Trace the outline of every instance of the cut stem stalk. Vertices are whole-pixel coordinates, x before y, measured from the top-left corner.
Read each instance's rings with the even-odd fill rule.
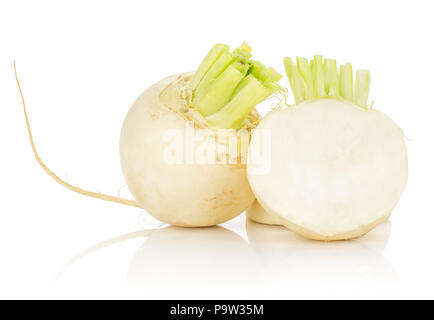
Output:
[[[368,103],[369,92],[370,88],[370,72],[366,70],[359,70],[356,72],[355,89],[355,103],[360,106],[362,107],[366,107]]]
[[[252,75],[248,75],[240,84],[242,88],[231,100],[224,108],[212,115],[206,118],[210,124],[216,127],[227,129],[234,128],[232,129],[237,129],[241,127],[245,118],[255,106],[264,100],[269,94],[269,90],[265,87]]]
[[[247,68],[241,66],[237,68],[231,65],[219,76],[216,80],[209,84],[209,88],[202,93],[202,94],[195,98],[195,106],[204,117],[208,116],[220,110],[224,105],[228,103],[231,98],[233,92],[240,82],[244,77],[245,73],[247,72]]]
[[[222,44],[216,44],[208,53],[193,76],[189,84],[189,89],[191,90],[195,90],[197,86],[200,82],[211,66],[212,66],[222,53],[226,52],[229,50],[229,46]]]
[[[340,67],[340,78],[339,80],[340,84],[339,89],[339,93],[344,99],[349,101],[353,101],[353,77],[352,66],[350,63],[346,63]]]

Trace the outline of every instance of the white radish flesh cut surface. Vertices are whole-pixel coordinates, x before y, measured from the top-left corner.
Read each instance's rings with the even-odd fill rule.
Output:
[[[249,182],[260,204],[269,212],[280,216],[285,226],[309,238],[320,240],[338,240],[358,237],[366,233],[378,224],[386,220],[401,196],[407,182],[408,168],[407,152],[402,131],[391,119],[379,111],[362,108],[349,103],[331,99],[322,99],[302,103],[282,111],[273,111],[264,118],[254,132],[249,150],[249,162],[247,167]],[[264,148],[262,144],[266,131],[270,133],[269,145]],[[259,163],[252,160],[261,148],[263,161]]]

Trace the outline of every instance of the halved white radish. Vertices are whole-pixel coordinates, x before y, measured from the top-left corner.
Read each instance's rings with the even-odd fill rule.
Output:
[[[264,118],[254,132],[249,150],[249,162],[247,168],[249,182],[257,199],[267,212],[280,216],[284,225],[296,232],[309,238],[320,240],[337,240],[359,237],[387,219],[399,199],[406,185],[408,171],[406,147],[402,130],[386,115],[378,111],[360,107],[348,102],[335,99],[320,99],[300,103],[285,110],[272,112]]]

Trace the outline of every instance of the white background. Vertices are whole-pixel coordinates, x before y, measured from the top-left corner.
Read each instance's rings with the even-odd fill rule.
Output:
[[[0,298],[325,298],[434,298],[433,182],[434,90],[433,8],[430,1],[192,1],[15,1],[0,1]],[[151,84],[169,75],[195,69],[213,43],[222,42],[235,46],[248,39],[255,57],[283,72],[282,57],[299,55],[310,57],[319,53],[372,71],[371,98],[375,100],[375,107],[386,113],[400,125],[409,139],[409,183],[389,222],[360,240],[335,243],[321,243],[306,241],[288,231],[246,222],[243,215],[219,228],[188,230],[164,226],[143,211],[80,196],[61,187],[43,172],[34,159],[28,141],[21,104],[13,73],[13,58],[17,65],[40,155],[52,169],[65,179],[84,188],[115,194],[130,197],[121,173],[118,152],[118,138],[123,118],[136,97]],[[268,106],[260,106],[264,114]],[[287,86],[286,78],[280,84]]]

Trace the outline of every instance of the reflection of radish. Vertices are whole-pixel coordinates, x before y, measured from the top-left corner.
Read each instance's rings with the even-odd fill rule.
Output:
[[[62,185],[78,193],[106,200],[143,208],[159,220],[178,226],[210,226],[224,222],[240,214],[253,202],[254,198],[247,179],[245,163],[251,130],[256,126],[259,116],[255,109],[256,105],[280,89],[276,82],[282,77],[279,73],[257,61],[251,60],[250,47],[245,43],[240,47],[229,53],[229,46],[219,44],[213,47],[194,74],[180,74],[163,79],[146,90],[137,100],[128,113],[123,125],[120,140],[120,156],[122,168],[128,186],[136,201],[129,200],[80,189],[60,179],[41,161],[34,145],[24,104],[24,109],[32,147],[37,160],[46,172]]]
[[[220,227],[214,227],[203,229],[189,229],[170,226],[155,231],[144,243],[136,253],[130,264],[126,280],[127,286],[131,292],[142,295],[160,296],[179,297],[180,293],[184,297],[197,298],[201,295],[204,287],[213,288],[213,296],[219,296],[223,291],[231,297],[249,288],[254,289],[256,284],[251,275],[258,271],[259,262],[251,248],[239,235],[227,229]]]
[[[359,237],[387,219],[402,194],[407,181],[407,153],[403,134],[400,128],[386,115],[367,106],[369,87],[369,71],[357,71],[354,93],[351,64],[342,65],[338,74],[335,61],[327,59],[323,62],[319,55],[310,64],[303,58],[297,59],[297,64],[285,58],[285,68],[297,103],[283,111],[273,111],[263,119],[253,134],[249,152],[249,159],[257,159],[259,150],[264,150],[262,138],[267,131],[271,133],[270,143],[260,158],[266,160],[261,163],[249,162],[247,170],[250,183],[259,203],[269,212],[280,216],[284,225],[306,237],[319,240],[337,240]]]
[[[328,297],[331,295],[335,298],[356,298],[368,288],[375,288],[376,294],[380,295],[391,290],[396,290],[398,277],[392,265],[382,253],[388,242],[391,231],[391,221],[380,224],[377,228],[362,238],[351,241],[329,242],[321,242],[305,239],[283,227],[275,226],[267,226],[247,220],[246,227],[248,241],[258,256],[257,260],[261,262],[261,274],[255,277],[256,283],[263,288],[263,294],[271,298],[278,298],[278,293],[283,291],[287,293],[286,298],[299,297],[300,293],[308,291],[310,295],[314,292],[314,298]],[[288,286],[292,288],[291,292],[287,290]],[[298,293],[293,296],[290,292]]]

